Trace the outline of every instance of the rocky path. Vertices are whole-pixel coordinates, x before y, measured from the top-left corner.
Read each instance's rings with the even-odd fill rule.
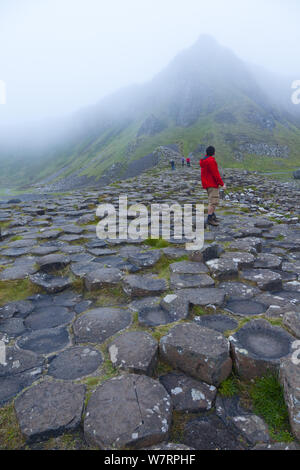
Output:
[[[200,188],[198,168],[170,170],[162,165],[136,178],[96,190],[75,191],[66,196],[0,206],[1,239],[0,246],[0,340],[6,343],[6,364],[0,364],[0,417],[10,412],[15,424],[14,432],[20,434],[18,446],[22,448],[149,448],[241,449],[258,448],[296,448],[300,439],[300,367],[291,360],[296,341],[300,338],[300,255],[299,190],[240,170],[227,170],[225,178],[229,186],[218,212],[221,222],[219,227],[205,230],[205,247],[199,252],[186,252],[184,239],[181,243],[172,239],[168,242],[100,240],[96,237],[96,208],[100,201],[117,204],[119,195],[128,195],[128,203],[189,203],[206,202],[206,193]],[[266,423],[249,408],[238,395],[227,397],[222,392],[222,384],[234,371],[242,382],[272,373],[279,374],[284,391],[294,443],[274,443]],[[0,447],[10,446],[4,439],[0,435]]]

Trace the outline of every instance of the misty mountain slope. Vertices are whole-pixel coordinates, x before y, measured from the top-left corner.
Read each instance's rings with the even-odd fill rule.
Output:
[[[267,170],[296,167],[300,162],[300,120],[297,107],[284,106],[276,94],[274,101],[268,87],[268,78],[263,79],[261,69],[256,76],[255,68],[249,67],[229,50],[222,47],[213,39],[202,35],[193,46],[177,55],[170,64],[149,83],[121,90],[92,107],[80,111],[61,126],[56,140],[53,134],[51,140],[37,149],[20,143],[18,149],[0,144],[0,186],[54,183],[67,178],[71,185],[74,178],[74,187],[81,184],[95,184],[99,178],[109,173],[110,178],[118,179],[124,175],[129,164],[135,161],[137,166],[141,158],[151,154],[157,146],[180,143],[185,153],[194,152],[197,159],[207,144],[216,145],[218,158],[222,165]]]

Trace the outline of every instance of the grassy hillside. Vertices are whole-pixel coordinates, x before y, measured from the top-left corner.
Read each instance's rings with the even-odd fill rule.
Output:
[[[230,51],[219,46],[212,38],[203,37],[194,46],[178,55],[160,74],[147,84],[121,91],[70,119],[64,138],[60,136],[59,141],[53,141],[39,150],[18,144],[19,148],[0,146],[0,187],[11,187],[56,181],[73,175],[100,178],[115,163],[127,164],[153,152],[157,146],[181,142],[185,155],[196,150],[199,146],[213,144],[217,149],[218,160],[225,167],[240,167],[252,170],[271,171],[292,169],[300,165],[300,120],[290,115],[276,103],[272,103],[245,64]],[[255,151],[255,147],[266,150]],[[195,152],[195,159],[199,158],[199,154]]]

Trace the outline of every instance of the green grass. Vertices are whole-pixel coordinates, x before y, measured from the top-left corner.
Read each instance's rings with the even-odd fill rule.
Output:
[[[253,411],[258,415],[262,417],[268,425],[272,439],[283,442],[291,442],[293,439],[290,430],[287,407],[285,403],[283,389],[277,377],[270,375],[256,380],[254,384],[250,388],[250,395],[253,405]]]
[[[14,450],[19,449],[24,447],[25,441],[21,433],[17,420],[13,404],[9,404],[0,409],[0,450]]]
[[[250,382],[240,380],[236,375],[233,374],[221,384],[219,388],[219,392],[222,396],[231,397],[238,395],[241,397],[241,403],[248,409],[263,419],[268,426],[271,439],[278,442],[291,442],[294,440],[290,429],[287,407],[285,403],[283,389],[276,376],[270,374],[264,377],[258,378]]]
[[[238,394],[238,388],[236,380],[234,376],[232,376],[222,382],[219,388],[219,392],[222,396],[227,397],[232,397]]]
[[[28,279],[22,279],[24,280],[6,281],[0,281],[0,306],[11,301],[23,300],[30,296],[36,294],[42,290],[36,286]]]
[[[170,242],[169,244],[166,240],[159,238],[160,239],[153,238],[149,238],[143,242],[146,245],[156,249],[163,248],[170,246]]]

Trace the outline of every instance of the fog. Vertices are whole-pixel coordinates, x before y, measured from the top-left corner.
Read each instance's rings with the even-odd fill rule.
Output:
[[[0,106],[0,131],[6,128],[23,128],[32,123],[51,118],[51,123],[63,118],[83,107],[95,104],[103,97],[123,87],[136,83],[142,83],[149,80],[169,63],[177,53],[193,44],[201,34],[208,33],[223,45],[230,48],[245,61],[267,69],[272,73],[289,76],[293,79],[300,79],[299,47],[300,43],[300,30],[299,26],[300,4],[297,0],[127,0],[0,0],[0,79],[6,83],[6,104]]]

